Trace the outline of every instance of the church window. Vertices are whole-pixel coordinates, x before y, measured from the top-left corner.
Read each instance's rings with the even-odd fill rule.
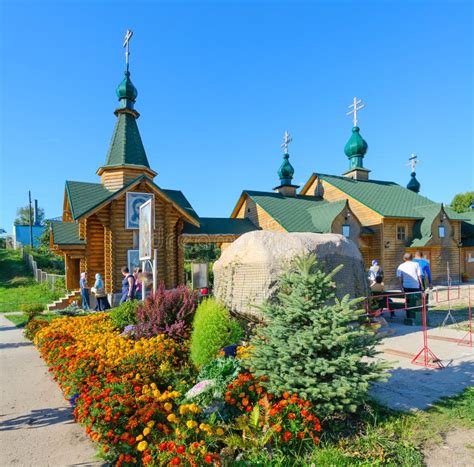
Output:
[[[398,225],[397,228],[397,240],[401,241],[405,241],[406,239],[406,226],[404,225]]]
[[[343,235],[348,238],[350,237],[350,225],[346,225],[346,224],[342,226],[342,235]]]
[[[444,238],[445,236],[445,227],[444,225],[440,225],[438,228],[438,233],[440,238]]]

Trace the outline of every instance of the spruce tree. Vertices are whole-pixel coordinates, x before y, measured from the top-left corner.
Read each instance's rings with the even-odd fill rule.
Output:
[[[267,380],[265,384],[269,392],[280,395],[284,392],[294,393],[314,403],[322,416],[345,412],[354,412],[366,397],[371,381],[382,379],[386,366],[371,359],[377,353],[374,348],[377,338],[372,330],[360,324],[360,316],[365,311],[356,309],[357,300],[350,300],[348,296],[339,301],[335,295],[335,285],[332,279],[342,266],[327,274],[318,266],[315,255],[296,257],[291,266],[280,278],[277,298],[261,307],[268,321],[257,330],[251,341],[254,347],[250,361],[251,369],[257,376],[265,376]]]

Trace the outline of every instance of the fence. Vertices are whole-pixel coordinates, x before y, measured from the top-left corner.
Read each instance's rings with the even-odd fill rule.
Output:
[[[47,282],[51,289],[55,290],[56,281],[60,280],[65,281],[65,275],[53,274],[47,273],[38,268],[37,264],[32,255],[25,252],[23,248],[21,248],[20,253],[23,259],[27,264],[32,272],[37,282],[42,283]]]

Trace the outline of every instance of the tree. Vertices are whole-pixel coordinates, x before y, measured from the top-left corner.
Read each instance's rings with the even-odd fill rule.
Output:
[[[14,222],[15,225],[29,225],[30,220],[29,215],[29,207],[27,204],[26,206],[17,208],[16,218]],[[44,219],[44,209],[39,207],[37,214],[37,219],[40,224]],[[34,222],[33,213],[33,207],[32,210],[32,222]]]
[[[456,194],[453,199],[451,203],[451,207],[457,212],[465,212],[474,209],[474,190],[469,192],[461,193]]]
[[[221,252],[219,248],[213,243],[204,243],[200,244],[186,244],[185,249],[185,261],[202,262],[206,262],[211,263],[215,261],[219,258]]]
[[[297,257],[290,268],[280,277],[279,290],[275,301],[266,303],[262,308],[268,323],[258,329],[251,341],[253,347],[250,363],[251,369],[257,377],[265,377],[265,385],[268,391],[278,396],[285,392],[295,394],[314,403],[322,417],[335,413],[354,412],[366,398],[370,382],[382,379],[386,365],[369,359],[377,354],[375,347],[377,339],[373,331],[359,322],[363,310],[355,310],[357,300],[350,301],[348,296],[339,301],[335,296],[335,285],[332,278],[342,266],[327,274],[319,268],[314,255]]]

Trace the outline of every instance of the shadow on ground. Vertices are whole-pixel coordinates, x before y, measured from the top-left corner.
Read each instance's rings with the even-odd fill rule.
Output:
[[[371,394],[377,401],[388,406],[393,409],[407,411],[418,409],[425,409],[441,398],[455,395],[461,392],[466,388],[474,385],[474,362],[467,361],[449,365],[442,369],[420,369],[397,368],[390,371],[391,376],[387,382],[378,382],[373,384]]]
[[[40,428],[46,426],[57,424],[67,424],[74,423],[72,408],[61,408],[52,408],[33,410],[28,414],[5,420],[0,422],[0,431],[7,431],[21,429]]]
[[[15,343],[13,342],[11,343],[0,343],[0,350],[2,350],[14,348],[26,347],[33,346],[33,343],[31,342],[19,342]]]

